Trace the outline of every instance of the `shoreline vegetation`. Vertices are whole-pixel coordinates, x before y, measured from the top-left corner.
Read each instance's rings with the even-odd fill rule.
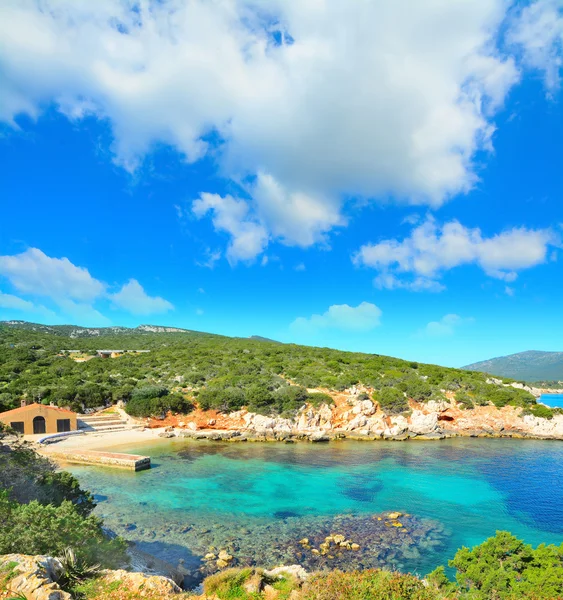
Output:
[[[91,515],[96,503],[90,493],[81,489],[77,480],[67,472],[57,470],[50,461],[37,455],[30,445],[4,431],[0,443],[0,597],[21,600],[72,600],[152,600],[174,598],[218,600],[363,600],[367,599],[426,600],[555,599],[563,596],[563,546],[543,545],[533,548],[507,532],[499,532],[473,549],[461,548],[446,565],[440,566],[423,578],[415,575],[377,569],[344,572],[336,570],[309,573],[297,565],[266,565],[262,568],[239,566],[232,568],[232,556],[223,550],[201,560],[216,562],[216,572],[205,579],[200,591],[183,591],[172,579],[159,575],[131,571],[140,563],[131,560],[125,540],[109,535],[100,519]],[[299,540],[299,544],[313,552],[332,554],[358,551],[358,544],[342,535],[331,534],[323,541]],[[412,516],[399,513],[382,515],[394,527],[402,529]]]
[[[441,367],[372,354],[355,353],[251,339],[234,338],[148,326],[138,329],[91,329],[12,322],[0,324],[0,411],[16,408],[22,400],[67,407],[79,412],[97,410],[110,406],[124,406],[132,426],[174,428],[162,434],[233,440],[300,440],[323,441],[327,437],[346,437],[356,439],[440,439],[460,435],[563,439],[563,410],[539,404],[535,397],[540,391],[521,382],[497,378],[481,373]],[[98,354],[99,347],[122,349],[111,353]]]
[[[181,331],[163,331],[150,325],[136,331],[37,326],[20,322],[0,325],[0,411],[17,407],[22,400],[68,407],[76,411],[119,411],[127,419],[126,431],[73,437],[57,443],[57,452],[79,446],[107,450],[129,443],[176,437],[235,442],[247,441],[320,442],[335,440],[437,440],[460,436],[563,439],[563,411],[538,404],[532,389],[524,383],[477,373],[380,356]],[[227,600],[333,600],[387,599],[400,600],[470,600],[563,597],[563,547],[541,545],[535,549],[503,531],[473,549],[461,548],[449,563],[425,577],[374,569],[346,572],[303,573],[298,566],[262,565],[281,569],[273,572],[251,567],[235,568],[224,549],[212,561],[216,571],[204,581],[200,595],[181,591],[172,580],[154,574],[123,538],[112,536],[92,513],[96,502],[71,474],[60,470],[49,458],[49,448],[41,448],[41,457],[31,445],[5,429],[0,432],[0,568],[0,598],[67,600],[128,600],[178,597]],[[311,551],[323,552],[354,551],[355,541],[331,535]],[[104,357],[97,354],[99,348],[123,348]],[[131,573],[133,567],[147,573]]]

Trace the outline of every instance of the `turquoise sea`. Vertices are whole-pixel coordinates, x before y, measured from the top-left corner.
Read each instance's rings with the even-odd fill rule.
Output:
[[[139,543],[141,548],[175,564],[181,559],[197,580],[202,556],[212,548],[229,548],[239,563],[265,565],[304,563],[308,568],[385,566],[424,574],[453,556],[458,547],[476,545],[499,530],[508,530],[532,544],[563,543],[563,443],[550,441],[470,438],[428,442],[334,442],[329,444],[231,443],[166,439],[151,445],[128,447],[127,451],[151,455],[153,469],[138,473],[82,466],[70,467],[83,486],[93,491],[99,503],[96,511],[113,531]],[[298,545],[299,538],[310,537],[314,546],[330,533],[341,533],[360,544],[362,550],[329,559],[313,557]],[[399,511],[410,516],[400,518],[402,528],[386,525],[386,511]]]
[[[540,397],[539,401],[548,406],[553,408],[558,407],[563,408],[563,394],[544,394]]]

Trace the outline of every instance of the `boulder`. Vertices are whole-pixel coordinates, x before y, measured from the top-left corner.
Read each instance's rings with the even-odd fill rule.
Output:
[[[218,558],[226,562],[229,562],[233,560],[233,556],[224,550],[221,550],[219,553]]]
[[[365,400],[357,402],[355,406],[353,407],[352,412],[357,415],[363,414],[361,415],[372,416],[375,412],[375,406],[373,402],[369,400]]]
[[[11,554],[0,557],[0,569],[6,570],[10,564],[12,573],[7,584],[8,590],[13,594],[19,594],[30,600],[71,600],[71,595],[61,589],[56,583],[59,579],[63,572],[63,567],[58,559],[42,555],[30,556],[18,554]]]
[[[352,430],[364,428],[367,425],[368,421],[367,417],[361,414],[360,414],[350,421],[347,426],[346,429],[352,431]]]
[[[329,436],[321,432],[314,432],[309,436],[309,440],[314,443],[325,442],[329,442],[330,440]]]
[[[276,424],[276,420],[262,415],[254,415],[252,422],[256,430],[260,430],[273,429]]]
[[[413,433],[420,435],[428,434],[434,432],[438,429],[438,415],[434,412],[426,414],[419,410],[413,410],[410,419],[409,430]]]
[[[177,594],[182,592],[181,588],[173,581],[167,577],[154,575],[147,575],[143,573],[133,573],[123,570],[104,571],[103,578],[105,582],[110,583],[118,581],[122,581],[122,586],[131,594],[145,594],[148,592],[153,592],[164,598],[172,594]]]
[[[264,579],[260,572],[255,571],[246,581],[243,586],[244,589],[247,594],[255,595],[259,594],[262,590],[264,585]]]

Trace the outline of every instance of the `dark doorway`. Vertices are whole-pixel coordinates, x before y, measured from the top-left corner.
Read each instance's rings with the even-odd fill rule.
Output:
[[[41,416],[38,416],[33,419],[33,433],[36,434],[41,434],[46,433],[46,427],[45,418]]]
[[[25,433],[24,430],[24,422],[10,422],[10,427],[15,431],[23,435]]]
[[[58,419],[57,422],[57,432],[67,432],[71,431],[70,419]]]

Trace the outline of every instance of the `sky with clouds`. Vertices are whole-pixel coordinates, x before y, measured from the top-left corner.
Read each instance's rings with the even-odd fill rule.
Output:
[[[386,354],[455,366],[526,349],[562,350],[563,324],[563,0],[407,0],[350,2],[330,0],[2,0],[0,14],[0,318],[98,326],[154,323],[238,336],[259,335],[274,339]]]

